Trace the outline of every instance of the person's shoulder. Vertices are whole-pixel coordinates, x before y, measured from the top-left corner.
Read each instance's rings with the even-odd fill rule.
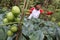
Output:
[[[31,10],[28,12],[32,13],[32,11],[36,8],[33,7],[29,9]]]
[[[30,7],[30,10],[34,10],[35,8],[36,7],[32,7],[31,9]]]

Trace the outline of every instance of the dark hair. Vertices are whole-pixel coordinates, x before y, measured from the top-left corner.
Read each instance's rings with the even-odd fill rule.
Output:
[[[36,5],[41,5],[42,7],[43,3],[38,3],[40,2],[36,3],[34,7],[36,7]]]

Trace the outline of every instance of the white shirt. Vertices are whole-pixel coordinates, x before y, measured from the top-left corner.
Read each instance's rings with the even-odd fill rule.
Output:
[[[38,10],[34,9],[28,18],[29,19],[34,18],[38,18],[40,14],[40,10]]]

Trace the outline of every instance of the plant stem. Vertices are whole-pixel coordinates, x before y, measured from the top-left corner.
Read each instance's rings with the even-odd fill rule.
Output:
[[[20,23],[18,25],[18,30],[17,35],[15,40],[19,40],[19,36],[21,39],[22,35],[22,24],[21,23],[24,17],[24,9],[26,4],[26,0],[24,0],[24,5],[22,11],[21,20],[20,18]]]
[[[12,23],[1,24],[0,25],[1,26],[9,25],[18,23],[20,22],[10,22]]]
[[[30,0],[27,0],[26,9],[28,8]]]

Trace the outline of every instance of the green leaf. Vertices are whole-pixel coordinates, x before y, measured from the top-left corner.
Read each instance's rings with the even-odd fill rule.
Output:
[[[27,39],[23,36],[20,38],[19,36],[19,40],[25,40]]]
[[[39,29],[38,31],[34,31],[29,37],[30,37],[30,40],[43,40],[44,38],[44,36],[43,31],[42,33]]]
[[[12,37],[8,37],[7,40],[12,40]]]
[[[6,36],[6,35],[3,29],[1,27],[0,30],[0,40],[5,40]]]
[[[46,34],[47,40],[53,40],[51,36],[47,35]]]

